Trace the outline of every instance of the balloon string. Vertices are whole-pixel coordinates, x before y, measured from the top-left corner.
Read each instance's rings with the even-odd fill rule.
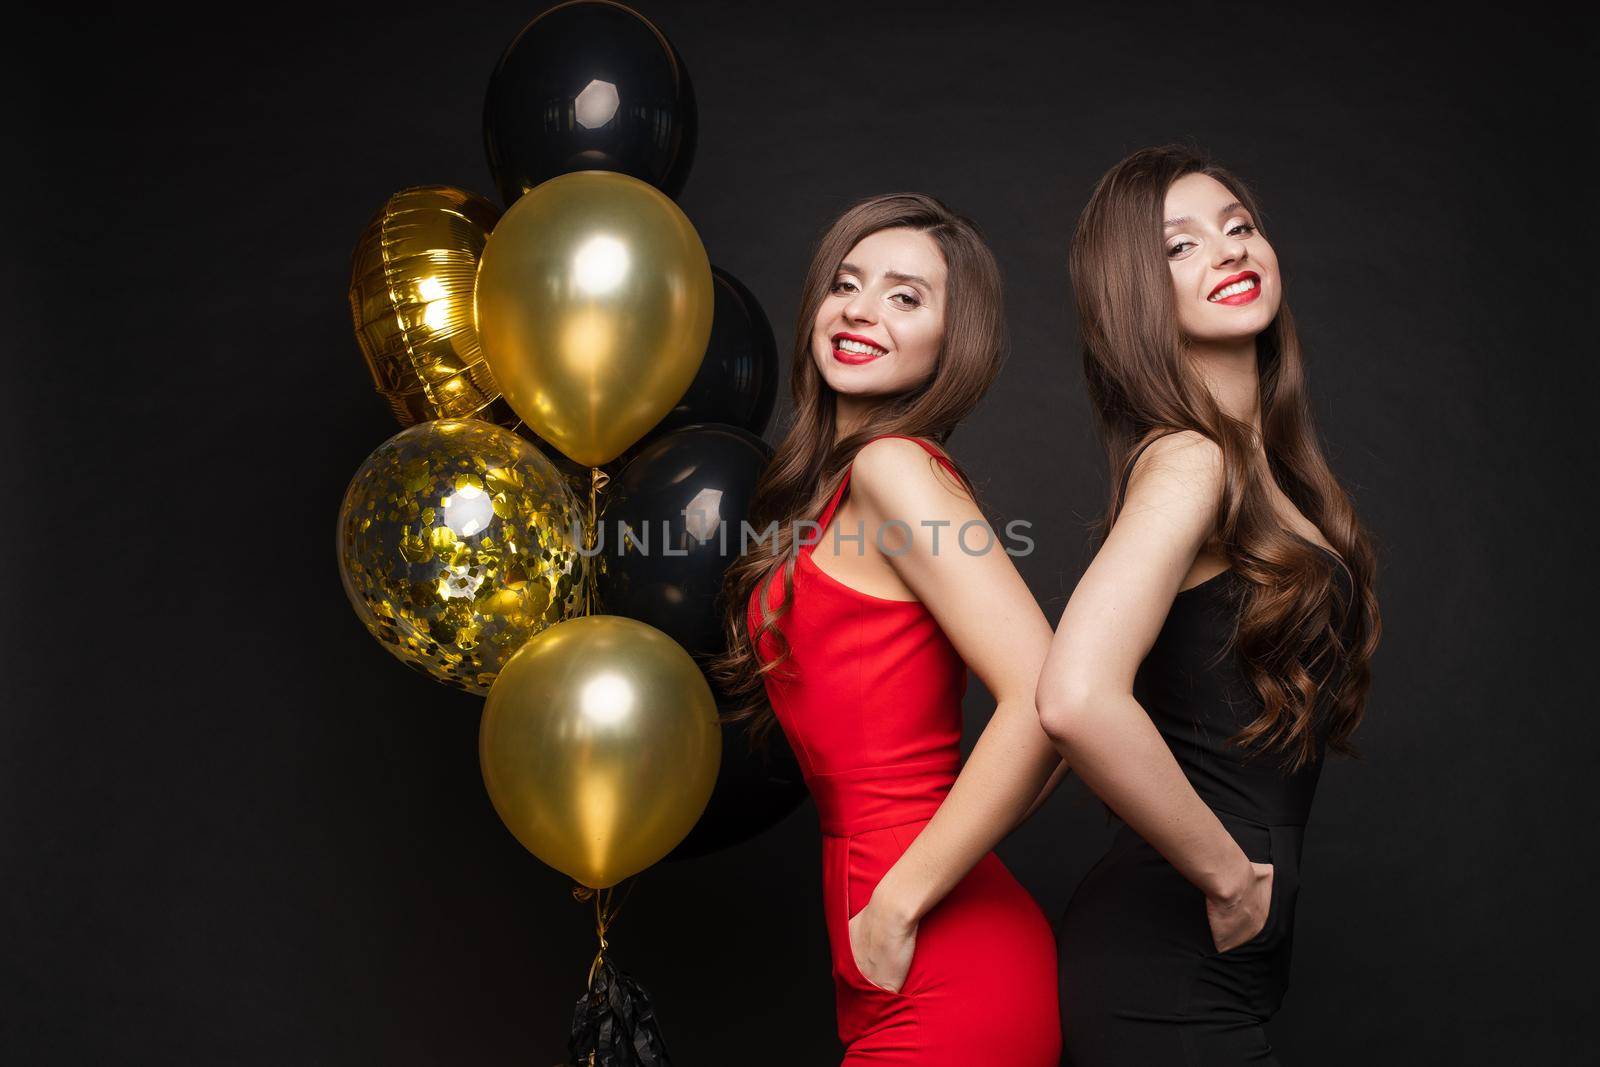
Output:
[[[592,467],[588,511],[585,535],[585,554],[584,615],[594,615],[599,607],[598,580],[600,565],[599,554],[593,549],[596,543],[599,513],[598,504],[598,494],[609,484],[610,476],[598,467]]]
[[[609,945],[606,934],[615,921],[633,888],[634,880],[629,879],[621,899],[613,903],[613,886],[598,891],[585,886],[574,885],[572,892],[574,898],[581,901],[593,898],[595,905],[596,934],[599,946],[590,968],[586,986],[592,991],[595,978]]]

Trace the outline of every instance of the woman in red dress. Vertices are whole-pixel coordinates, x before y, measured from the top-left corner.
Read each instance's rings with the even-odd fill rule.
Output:
[[[990,850],[1050,792],[1064,767],[1039,722],[1033,693],[1053,632],[1009,558],[1019,542],[988,527],[959,468],[939,446],[985,394],[1004,349],[999,269],[972,224],[925,195],[901,194],[867,200],[845,213],[822,238],[806,279],[792,369],[793,423],[756,491],[752,527],[760,537],[729,570],[729,651],[717,667],[759,733],[777,720],[796,754],[818,808],[823,835],[823,902],[833,961],[838,1029],[848,1067],[873,1065],[1057,1067],[1061,1044],[1053,931],[1036,903]],[[997,700],[995,712],[963,768],[961,760],[962,699],[970,666]]]

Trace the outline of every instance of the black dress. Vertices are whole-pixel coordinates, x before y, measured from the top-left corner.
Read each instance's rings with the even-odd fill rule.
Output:
[[[1270,906],[1265,928],[1251,941],[1220,954],[1214,948],[1203,894],[1126,824],[1112,817],[1117,830],[1112,846],[1078,887],[1057,927],[1064,1062],[1075,1067],[1276,1064],[1262,1024],[1276,1012],[1287,989],[1304,830],[1320,773],[1326,725],[1318,738],[1318,758],[1292,775],[1280,770],[1276,752],[1249,754],[1229,741],[1262,707],[1229,642],[1238,621],[1243,581],[1231,569],[1177,595],[1165,623],[1136,676],[1134,695],[1155,723],[1192,785],[1252,861],[1275,865]],[[1350,578],[1340,559],[1316,545],[1331,567],[1344,604],[1350,603]]]

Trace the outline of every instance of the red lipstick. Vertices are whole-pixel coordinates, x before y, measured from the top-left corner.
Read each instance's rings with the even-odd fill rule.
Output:
[[[834,358],[840,362],[852,365],[860,365],[870,362],[886,354],[888,350],[871,339],[863,336],[845,332],[835,333],[832,338]],[[840,341],[850,341],[870,347],[874,350],[870,353],[847,351],[840,347]]]
[[[1231,306],[1241,306],[1251,303],[1260,296],[1261,288],[1259,276],[1255,272],[1246,270],[1222,280],[1208,295],[1209,302]],[[1219,299],[1215,297],[1218,292],[1232,285],[1247,280],[1254,283],[1249,289]]]

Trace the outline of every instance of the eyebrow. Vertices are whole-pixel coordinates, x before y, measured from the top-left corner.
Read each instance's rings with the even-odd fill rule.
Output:
[[[1188,216],[1182,216],[1165,220],[1163,229],[1169,229],[1186,225],[1193,220]],[[1218,213],[1218,217],[1223,216],[1243,209],[1243,205],[1236,201],[1224,206]]]
[[[928,280],[920,276],[890,270],[884,272],[883,277],[902,283],[918,284],[930,290],[934,288]],[[840,264],[838,271],[862,275],[868,273],[854,265],[846,262]]]

